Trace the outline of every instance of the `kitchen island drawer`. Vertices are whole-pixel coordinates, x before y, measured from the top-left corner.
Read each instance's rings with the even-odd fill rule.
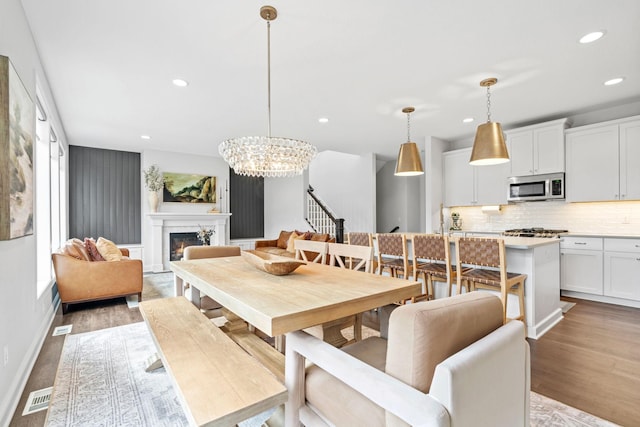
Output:
[[[640,239],[614,238],[604,238],[604,247],[605,251],[628,252],[636,253],[640,253]]]
[[[603,250],[603,239],[594,237],[562,237],[560,244],[561,249],[574,249],[597,250]]]

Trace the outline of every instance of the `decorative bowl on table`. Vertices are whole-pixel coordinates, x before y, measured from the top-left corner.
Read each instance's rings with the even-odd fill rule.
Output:
[[[299,260],[295,260],[285,257],[270,254],[252,250],[244,250],[240,253],[244,260],[258,269],[273,275],[285,275],[289,274],[295,270],[301,265],[306,264],[305,262]]]

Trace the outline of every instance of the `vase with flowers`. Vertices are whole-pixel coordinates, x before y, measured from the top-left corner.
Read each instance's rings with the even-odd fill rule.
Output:
[[[215,234],[215,230],[211,228],[207,228],[200,226],[199,225],[200,229],[196,233],[198,240],[202,241],[202,245],[210,245],[210,242],[211,236]]]
[[[158,191],[162,189],[164,185],[164,178],[157,165],[154,164],[147,169],[143,171],[144,175],[145,185],[148,190],[148,198],[151,212],[157,212],[158,204],[159,204]]]

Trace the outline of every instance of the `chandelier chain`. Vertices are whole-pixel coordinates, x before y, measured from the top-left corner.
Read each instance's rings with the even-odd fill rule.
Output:
[[[410,142],[410,113],[407,113],[407,142]]]

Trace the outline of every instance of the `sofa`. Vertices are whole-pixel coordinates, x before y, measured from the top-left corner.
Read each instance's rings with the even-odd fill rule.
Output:
[[[302,331],[287,334],[285,385],[290,393],[285,409],[287,425],[387,426],[423,425],[444,427],[457,426],[525,427],[529,425],[530,359],[523,322],[518,321],[502,322],[502,306],[499,298],[488,293],[472,292],[452,297],[401,306],[391,311],[387,333],[381,321],[381,337],[372,337],[338,349]]]
[[[95,248],[96,244],[92,239],[72,239],[66,242],[57,252],[52,254],[52,258],[58,290],[62,304],[63,313],[67,313],[70,304],[135,295],[141,302],[143,285],[142,260],[128,259],[129,253],[128,249],[118,248],[111,242],[106,239],[101,238],[97,241],[101,244]]]
[[[255,250],[269,254],[293,258],[295,258],[294,240],[298,239],[302,239],[322,242],[335,243],[335,238],[327,234],[316,233],[312,232],[288,231],[282,230],[277,239],[269,240],[257,240],[255,246]],[[314,252],[305,251],[306,259],[314,259],[318,254]]]

